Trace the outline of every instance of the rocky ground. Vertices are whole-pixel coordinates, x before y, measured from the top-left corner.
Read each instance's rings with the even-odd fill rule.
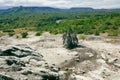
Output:
[[[0,80],[120,80],[120,45],[108,43],[104,40],[106,39],[101,39],[100,37],[96,37],[92,36],[85,40],[79,40],[79,45],[77,48],[70,50],[65,49],[62,44],[62,36],[61,34],[57,35],[52,35],[46,32],[41,35],[43,36],[34,36],[35,34],[34,32],[30,32],[28,38],[22,39],[19,34],[12,37],[6,36],[1,37],[0,40]],[[15,36],[19,36],[19,38],[17,37]]]

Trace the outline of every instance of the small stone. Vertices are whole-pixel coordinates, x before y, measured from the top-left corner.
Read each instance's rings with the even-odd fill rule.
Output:
[[[112,58],[108,60],[108,63],[114,63],[119,59],[116,58]]]
[[[14,80],[14,79],[6,75],[4,75],[0,74],[0,80]]]

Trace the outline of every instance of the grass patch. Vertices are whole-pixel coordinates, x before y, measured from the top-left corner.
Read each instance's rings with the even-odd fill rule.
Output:
[[[86,36],[82,34],[83,35],[79,35],[79,39],[81,40],[85,40],[86,38]]]

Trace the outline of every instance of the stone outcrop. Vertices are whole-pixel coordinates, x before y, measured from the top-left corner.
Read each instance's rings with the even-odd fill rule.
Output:
[[[29,78],[25,76],[20,72],[23,71],[27,68],[29,69],[30,65],[31,67],[33,66],[29,63],[31,63],[31,60],[35,60],[40,63],[40,62],[44,61],[43,56],[39,53],[37,52],[33,49],[27,45],[23,44],[18,44],[20,45],[13,45],[7,46],[1,49],[0,54],[0,65],[1,63],[0,69],[1,71],[0,72],[4,72],[5,71],[6,73],[2,75],[0,75],[0,80],[12,80],[16,79],[14,80],[20,80],[18,79],[23,80],[29,79]],[[6,76],[6,75],[10,75],[10,78]],[[24,77],[19,77],[22,76]],[[34,62],[33,64],[35,64]]]
[[[51,35],[53,36],[47,34],[46,36],[42,37],[37,37],[33,38],[32,36],[29,38],[17,40],[12,37],[3,39],[2,42],[0,40],[0,80],[120,80],[120,46],[115,44],[115,45],[107,43],[103,41],[97,37],[94,39],[95,38],[84,40],[80,40],[79,43],[83,47],[77,47],[73,49],[70,50],[63,48],[62,39],[62,35]],[[57,47],[44,47],[49,45],[47,44],[50,43],[50,46],[54,45],[57,46]],[[48,39],[55,39],[54,41],[50,40]],[[45,41],[39,41],[41,40],[47,40]],[[11,39],[11,42],[7,42],[10,41]]]
[[[20,44],[18,45],[14,45],[6,46],[6,48],[2,49],[1,48],[0,57],[0,64],[1,64],[0,68],[0,72],[5,72],[5,74],[1,74],[0,76],[0,80],[60,80],[65,77],[66,72],[63,71],[63,73],[58,67],[54,65],[49,66],[49,64],[47,64],[43,58],[43,56],[27,45]],[[9,75],[10,77],[6,76]],[[32,77],[29,77],[30,76]]]
[[[15,56],[21,58],[21,57],[32,56],[30,55],[35,56],[43,57],[38,53],[34,51],[36,50],[34,50],[28,46],[24,44],[20,44],[18,45],[14,45],[16,46],[12,45],[8,46],[2,50],[1,51],[0,56]]]

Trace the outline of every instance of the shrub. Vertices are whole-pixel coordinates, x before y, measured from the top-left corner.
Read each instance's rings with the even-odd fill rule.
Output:
[[[112,25],[112,23],[110,22],[105,22],[106,25]]]
[[[36,36],[40,36],[41,34],[41,32],[38,32],[34,35]]]
[[[95,33],[94,33],[96,36],[101,34],[100,33],[99,31],[95,31]]]
[[[76,35],[71,28],[63,35],[63,43],[65,47],[69,49],[73,49],[73,48],[77,47],[78,43],[78,39]]]
[[[10,37],[14,35],[14,33],[13,32],[9,32],[8,34]]]
[[[14,30],[10,29],[5,29],[7,30],[3,30],[3,32],[14,32]]]
[[[26,38],[28,34],[27,32],[22,32],[24,33],[21,33],[22,38]]]

